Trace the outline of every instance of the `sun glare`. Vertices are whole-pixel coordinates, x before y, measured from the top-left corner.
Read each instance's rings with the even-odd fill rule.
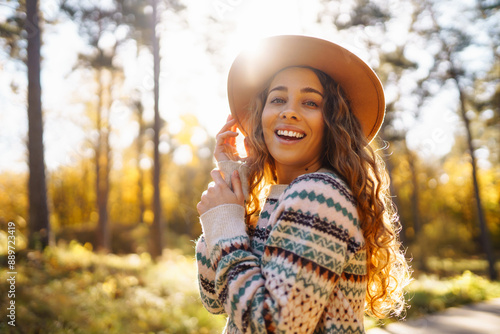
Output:
[[[241,5],[235,8],[233,13],[229,14],[227,18],[235,21],[236,25],[235,30],[228,40],[229,51],[233,58],[242,50],[249,49],[256,45],[259,40],[265,37],[282,34],[298,34],[303,33],[303,18],[301,15],[301,5],[298,0],[284,1],[286,0],[272,1],[259,0],[255,1],[241,1]]]

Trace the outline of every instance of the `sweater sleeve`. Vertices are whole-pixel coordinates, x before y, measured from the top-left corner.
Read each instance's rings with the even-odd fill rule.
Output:
[[[196,244],[196,258],[198,273],[198,284],[201,300],[204,307],[212,314],[223,314],[225,312],[215,293],[215,273],[208,254],[207,245],[203,234],[198,240]]]
[[[207,246],[206,237],[206,232],[196,242],[196,258],[198,273],[198,282],[200,295],[202,303],[209,312],[215,314],[220,314],[225,312],[215,293],[215,271],[210,259],[210,250]],[[248,168],[243,164],[233,161],[224,161],[218,163],[218,167],[222,174],[227,184],[231,187],[231,181],[230,176],[234,170],[238,170],[242,181],[245,196],[248,196],[248,189],[247,180]],[[231,209],[223,206],[211,210],[199,218],[207,220],[213,217],[215,229],[211,235],[218,233],[217,227],[224,227],[216,222],[224,219],[226,210],[231,214]],[[238,208],[232,208],[238,210]]]
[[[316,327],[329,300],[334,294],[339,279],[347,262],[362,245],[358,236],[360,232],[355,204],[349,192],[338,179],[328,174],[306,174],[295,180],[284,193],[270,219],[272,228],[266,243],[262,259],[250,251],[248,235],[234,231],[222,234],[210,241],[208,247],[212,249],[210,259],[216,271],[215,280],[215,293],[231,319],[242,333],[291,333],[295,332],[312,333]],[[234,215],[233,220],[239,219]]]

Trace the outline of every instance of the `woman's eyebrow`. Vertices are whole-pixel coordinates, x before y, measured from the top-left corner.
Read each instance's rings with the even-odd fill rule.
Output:
[[[316,89],[311,87],[306,87],[301,89],[301,93],[315,93],[319,95],[323,98],[324,97],[322,93]],[[274,91],[282,91],[287,92],[288,90],[289,89],[285,86],[277,86],[273,88],[268,92],[270,93]]]
[[[283,91],[287,92],[288,90],[289,89],[285,86],[277,86],[273,88],[268,92],[270,93],[274,91]]]
[[[306,93],[315,93],[319,95],[323,98],[323,94],[319,91],[313,88],[309,87],[304,87],[306,88],[301,89],[301,92]]]

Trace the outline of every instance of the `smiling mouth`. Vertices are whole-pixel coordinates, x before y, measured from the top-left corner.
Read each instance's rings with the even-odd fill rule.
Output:
[[[278,130],[275,132],[278,137],[279,137],[286,140],[299,140],[305,137],[305,134],[303,133],[298,132],[289,130]]]

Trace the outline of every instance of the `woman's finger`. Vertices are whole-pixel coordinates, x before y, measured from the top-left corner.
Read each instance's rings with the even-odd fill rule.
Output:
[[[213,180],[216,186],[217,185],[222,185],[222,184],[226,186],[227,188],[227,185],[222,176],[219,170],[217,169],[213,169],[210,174],[211,174]]]
[[[237,170],[236,170],[232,173],[231,178],[232,185],[233,187],[233,191],[241,205],[243,205],[245,200],[244,194],[243,192],[241,180],[239,176],[239,174]]]
[[[231,129],[236,125],[236,120],[234,119],[230,119],[232,120],[227,121],[225,125],[223,126],[219,132],[219,134],[223,132],[225,132]]]
[[[213,169],[210,174],[213,180],[214,186],[209,188],[204,192],[200,201],[197,206],[198,213],[201,215],[211,209],[224,204],[233,204],[244,205],[244,197],[240,180],[238,175],[231,176],[234,181],[236,192],[232,191],[223,178],[221,172],[217,169]]]
[[[216,137],[216,145],[214,155],[217,161],[230,160],[235,161],[239,159],[239,155],[237,154],[236,143],[236,138],[239,134],[235,132],[229,130],[224,132],[219,133]]]
[[[219,145],[223,144],[225,140],[229,139],[230,140],[238,136],[239,134],[239,133],[232,131],[227,131],[225,132],[219,133],[216,137],[216,144]]]
[[[230,131],[236,132],[238,128],[238,125],[235,119],[233,119],[231,123],[233,124],[230,129],[232,130]]]

